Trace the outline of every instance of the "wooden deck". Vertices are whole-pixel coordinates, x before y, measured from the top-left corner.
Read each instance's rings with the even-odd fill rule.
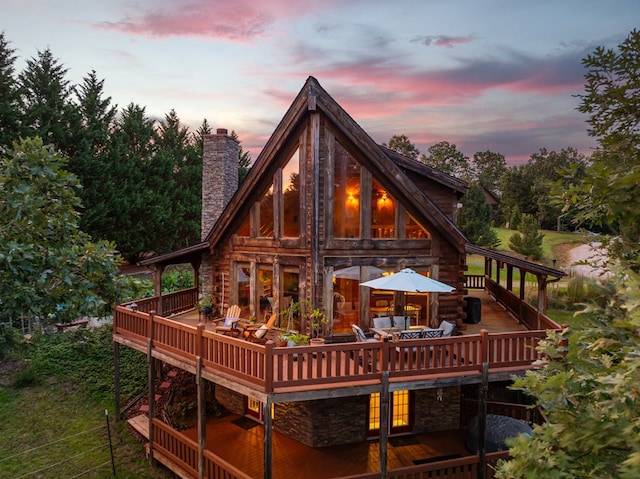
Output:
[[[307,446],[274,431],[273,436],[273,446],[272,471],[274,479],[287,479],[301,477],[308,479],[324,479],[349,476],[379,471],[379,443],[376,439],[355,444],[315,448]],[[225,460],[251,477],[257,479],[263,477],[263,458],[264,430],[262,425],[256,422],[254,427],[245,425],[250,419],[231,414],[222,418],[209,420],[207,424],[207,449]],[[430,461],[471,455],[464,446],[464,430],[456,430],[391,438],[388,445],[388,469],[396,469],[415,465],[414,461]],[[143,414],[130,420],[129,424],[143,436],[148,438],[148,418]],[[197,442],[197,429],[188,429],[182,434]],[[235,423],[243,423],[243,427]]]
[[[459,332],[462,334],[478,334],[483,328],[490,333],[500,333],[518,331],[522,331],[527,329],[521,324],[508,312],[488,294],[481,290],[471,290],[467,296],[481,299],[481,322],[474,324],[465,324],[463,329]],[[205,321],[200,313],[195,310],[190,310],[170,317],[171,319],[191,326],[195,326],[201,323],[205,325],[206,330],[214,331],[216,324],[212,321]]]

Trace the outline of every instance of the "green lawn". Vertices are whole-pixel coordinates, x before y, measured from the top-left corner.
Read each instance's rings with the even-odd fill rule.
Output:
[[[146,459],[143,445],[136,441],[124,422],[115,422],[113,406],[113,351],[110,326],[98,329],[35,337],[22,353],[24,368],[8,372],[6,367],[0,375],[0,479],[30,478],[67,479],[73,477],[93,479],[113,477],[105,411],[109,411],[112,445],[117,478],[136,479],[170,478],[174,476],[164,469],[152,469]],[[127,391],[122,399],[126,402],[134,390],[139,392],[146,387],[146,362],[143,356],[126,347],[121,357],[123,387]],[[2,363],[9,365],[5,358]]]
[[[559,259],[558,267],[563,259],[563,251],[568,248],[582,244],[587,243],[587,239],[582,233],[561,232],[546,230],[540,230],[540,233],[544,234],[543,243],[543,255],[542,262],[551,265],[553,259]],[[497,233],[500,244],[497,250],[509,251],[509,238],[517,231],[504,228],[492,228]]]

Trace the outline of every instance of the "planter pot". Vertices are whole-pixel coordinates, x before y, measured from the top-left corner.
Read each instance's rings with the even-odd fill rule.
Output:
[[[317,346],[322,345],[325,343],[325,339],[323,338],[313,338],[311,339],[310,340],[310,345],[313,346]]]

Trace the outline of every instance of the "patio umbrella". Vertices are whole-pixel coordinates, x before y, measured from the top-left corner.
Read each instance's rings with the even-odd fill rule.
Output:
[[[405,292],[405,298],[407,293],[411,292],[422,293],[448,293],[454,291],[455,288],[441,282],[420,274],[409,268],[405,268],[396,273],[361,283],[359,285],[377,289]]]
[[[412,292],[424,293],[425,292],[453,292],[455,288],[431,278],[424,276],[409,268],[405,268],[399,272],[361,283],[360,285],[376,289],[380,289],[393,291]]]

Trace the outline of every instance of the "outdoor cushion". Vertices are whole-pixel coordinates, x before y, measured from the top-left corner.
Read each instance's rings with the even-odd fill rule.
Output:
[[[258,338],[262,338],[266,334],[269,329],[266,324],[264,324],[260,326],[256,332],[255,330],[255,336]]]
[[[439,328],[443,330],[442,337],[448,337],[452,335],[454,328],[455,330],[455,325],[452,323],[448,321],[442,321],[439,327]]]
[[[392,322],[390,317],[374,317],[373,319],[372,317],[373,327],[376,328],[391,328],[392,326]]]
[[[399,328],[404,330],[408,329],[410,325],[410,321],[408,317],[402,316],[393,316],[393,327]]]

